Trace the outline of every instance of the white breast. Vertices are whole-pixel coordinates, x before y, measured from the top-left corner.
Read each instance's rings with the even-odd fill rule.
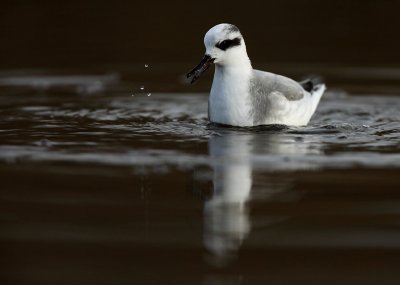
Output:
[[[243,69],[227,68],[223,68],[216,66],[213,82],[209,99],[209,118],[211,122],[230,125],[241,126],[251,126],[253,123],[250,114],[250,106],[248,98],[249,94],[249,83],[250,73]]]

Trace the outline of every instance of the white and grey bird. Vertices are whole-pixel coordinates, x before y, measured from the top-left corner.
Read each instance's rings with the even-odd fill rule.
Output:
[[[196,81],[211,65],[215,63],[215,73],[209,98],[208,115],[211,122],[240,127],[272,124],[281,124],[293,126],[302,126],[307,125],[315,111],[322,95],[326,88],[324,84],[315,84],[310,80],[298,82],[283,76],[253,69],[246,50],[246,46],[242,35],[237,27],[231,24],[219,24],[210,29],[205,35],[204,40],[206,51],[205,55],[201,61],[192,71],[187,74],[188,78],[192,77],[192,83]]]

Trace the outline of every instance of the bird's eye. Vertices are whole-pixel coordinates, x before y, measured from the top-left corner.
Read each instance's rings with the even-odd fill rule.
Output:
[[[225,40],[221,42],[216,46],[219,48],[223,50],[225,50],[230,46],[231,40]]]
[[[237,38],[230,40],[231,39],[223,40],[223,41],[216,44],[216,47],[220,49],[225,51],[226,50],[229,48],[240,45],[241,40],[239,39],[241,38]]]

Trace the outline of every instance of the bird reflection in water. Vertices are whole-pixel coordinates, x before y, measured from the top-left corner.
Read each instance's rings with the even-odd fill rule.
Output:
[[[311,147],[307,142],[299,141],[286,133],[259,134],[251,132],[224,131],[209,138],[209,154],[212,162],[213,174],[213,191],[211,197],[204,203],[204,233],[203,242],[207,253],[205,257],[207,263],[214,268],[223,268],[228,266],[237,258],[238,252],[244,241],[250,233],[253,221],[251,220],[248,202],[252,200],[263,201],[300,199],[301,194],[292,191],[294,181],[288,177],[275,179],[270,173],[261,177],[253,173],[254,168],[268,171],[281,170],[283,165],[287,164],[287,156],[313,154],[320,151]],[[241,284],[241,275],[219,275],[214,273],[205,275],[204,284]],[[264,228],[283,221],[288,217],[276,216],[270,216],[254,222]],[[289,169],[301,169],[305,167],[303,162],[290,162]],[[268,153],[266,161],[260,160],[256,153]],[[271,163],[271,157],[277,160]]]
[[[213,185],[214,190],[211,199],[205,202],[204,209],[204,243],[205,247],[211,254],[209,261],[217,266],[227,265],[235,256],[243,241],[250,231],[250,222],[247,204],[250,194],[252,183],[252,170],[250,158],[251,139],[250,135],[226,134],[222,136],[214,136],[210,138],[209,145],[209,152],[213,162]]]

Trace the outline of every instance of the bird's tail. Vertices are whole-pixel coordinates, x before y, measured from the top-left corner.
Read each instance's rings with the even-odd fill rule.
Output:
[[[326,85],[322,83],[322,84],[315,85],[310,93],[311,93],[312,97],[313,105],[312,104],[313,109],[313,113],[315,111],[318,105],[320,100],[326,89]]]

